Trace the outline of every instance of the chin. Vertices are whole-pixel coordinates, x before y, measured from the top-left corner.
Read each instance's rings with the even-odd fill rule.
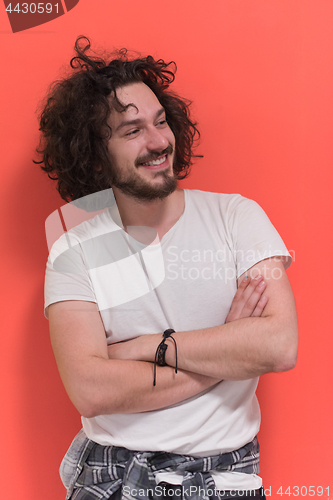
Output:
[[[122,193],[139,201],[151,201],[159,199],[164,199],[175,191],[177,187],[177,179],[167,171],[155,172],[155,178],[159,177],[163,178],[162,182],[149,182],[145,180],[136,178],[125,181],[117,180],[113,184],[122,191]]]

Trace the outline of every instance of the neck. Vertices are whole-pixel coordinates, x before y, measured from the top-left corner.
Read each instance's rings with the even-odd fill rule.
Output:
[[[122,224],[126,231],[126,226],[145,226],[153,228],[157,231],[160,239],[177,221],[183,213],[185,204],[184,201],[184,193],[182,189],[177,189],[163,200],[159,199],[151,201],[140,201],[121,192],[117,187],[113,188]]]

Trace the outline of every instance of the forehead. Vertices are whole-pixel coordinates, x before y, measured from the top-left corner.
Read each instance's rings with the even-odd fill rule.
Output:
[[[109,124],[113,130],[114,130],[125,121],[137,119],[144,120],[154,117],[159,110],[163,109],[156,96],[150,88],[142,82],[138,82],[118,88],[116,91],[118,100],[125,106],[132,104],[123,112],[112,109],[109,120]]]

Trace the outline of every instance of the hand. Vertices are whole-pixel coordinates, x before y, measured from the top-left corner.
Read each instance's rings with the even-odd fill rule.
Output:
[[[231,307],[225,322],[226,323],[239,319],[253,317],[260,317],[268,301],[267,297],[263,295],[267,285],[264,281],[262,276],[259,275],[252,279],[248,276],[244,278],[239,286],[232,302]]]

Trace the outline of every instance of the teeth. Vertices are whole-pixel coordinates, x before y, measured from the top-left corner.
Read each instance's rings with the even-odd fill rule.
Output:
[[[159,165],[163,163],[166,159],[166,156],[163,157],[159,159],[155,160],[145,163],[143,164],[149,166]]]

